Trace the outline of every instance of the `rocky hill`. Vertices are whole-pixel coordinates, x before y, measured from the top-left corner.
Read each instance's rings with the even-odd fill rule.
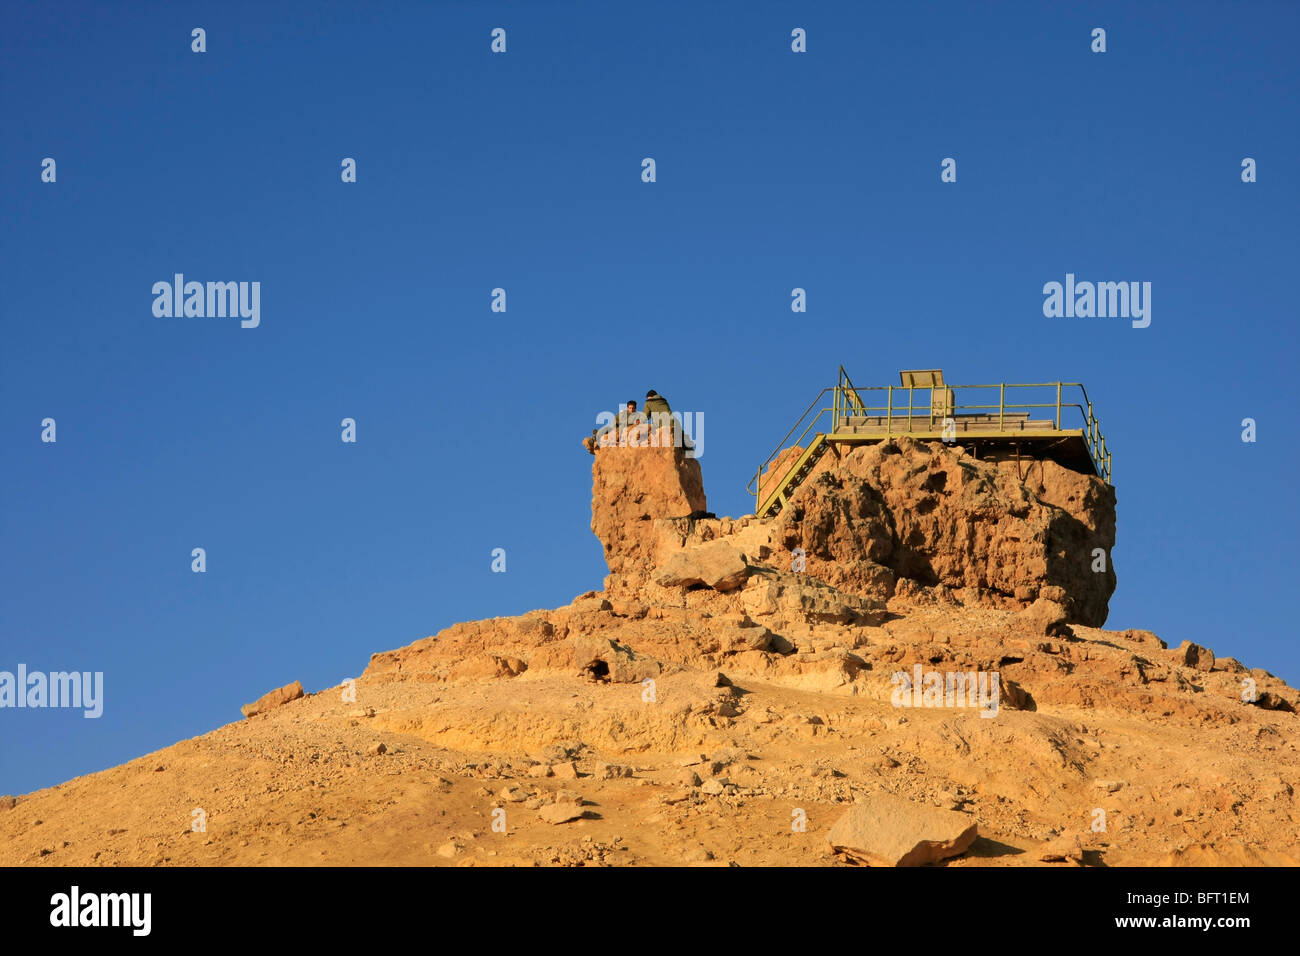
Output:
[[[1300,864],[1299,694],[1267,671],[1149,631],[1103,629],[1114,587],[1115,492],[1101,481],[1046,462],[980,462],[956,447],[901,440],[824,458],[776,519],[709,517],[699,463],[673,448],[599,448],[593,464],[592,526],[610,567],[603,586],[558,609],[455,625],[406,647],[375,654],[354,688],[273,692],[244,719],[121,766],[0,804],[0,864],[735,864],[1154,865]]]

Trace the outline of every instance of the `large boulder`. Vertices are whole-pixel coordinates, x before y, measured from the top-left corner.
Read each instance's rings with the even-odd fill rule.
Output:
[[[886,794],[876,794],[855,805],[832,826],[827,838],[833,849],[870,864],[890,866],[914,866],[937,862],[964,853],[978,836],[977,824],[972,817],[958,812],[913,802]]]
[[[304,696],[304,692],[301,682],[295,681],[291,683],[267,692],[255,702],[242,706],[241,711],[246,718],[263,713]]]
[[[654,579],[657,584],[667,587],[689,587],[702,585],[717,591],[729,591],[741,587],[749,574],[749,566],[744,555],[726,542],[716,541],[701,546],[674,553],[656,574]]]
[[[1212,671],[1216,661],[1213,651],[1185,639],[1171,654],[1178,664],[1204,671]]]

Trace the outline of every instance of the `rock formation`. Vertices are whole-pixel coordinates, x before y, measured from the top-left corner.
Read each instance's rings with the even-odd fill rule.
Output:
[[[685,458],[693,470],[674,471],[662,459],[648,464],[646,489],[634,504],[620,505],[600,488],[625,489],[632,448],[610,463],[597,456],[592,528],[602,540],[611,571],[610,589],[643,590],[647,577],[662,585],[698,584],[680,576],[680,568],[706,559],[700,545],[723,540],[732,548],[732,571],[718,591],[734,590],[738,581],[735,555],[772,570],[803,568],[808,576],[844,592],[882,601],[895,597],[1015,609],[1027,607],[1041,597],[1061,604],[1069,621],[1100,627],[1105,621],[1117,579],[1110,559],[1115,540],[1115,491],[1099,478],[1074,472],[1052,461],[986,462],[970,458],[962,447],[902,439],[824,455],[776,519],[685,519],[687,503],[681,489],[699,487],[698,462]],[[706,560],[722,561],[727,549],[712,543]],[[798,447],[778,456],[778,461],[792,460]]]
[[[670,448],[599,448],[593,464],[593,527],[609,565],[605,586],[556,609],[458,624],[402,648],[374,654],[348,701],[334,688],[297,698],[292,684],[251,705],[260,715],[114,768],[10,801],[0,817],[0,864],[521,864],[563,865],[936,863],[944,866],[1148,864],[1243,865],[1300,864],[1300,720],[1297,691],[1268,672],[1183,640],[1173,649],[1149,630],[1102,631],[1113,587],[1114,495],[1109,486],[1051,463],[976,462],[959,448],[901,440],[824,457],[777,518],[708,516],[699,463]],[[208,812],[207,836],[187,829],[194,806]],[[488,825],[501,810],[505,830]]]
[[[610,573],[605,585],[610,591],[634,587],[648,576],[648,566],[656,559],[654,522],[662,518],[684,518],[707,511],[699,460],[686,457],[683,448],[612,446],[599,449],[593,464],[592,530],[602,543]]]

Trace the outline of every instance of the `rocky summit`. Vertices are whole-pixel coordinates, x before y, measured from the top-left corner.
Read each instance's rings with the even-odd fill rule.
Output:
[[[1105,482],[1046,461],[979,461],[958,446],[898,439],[823,457],[775,518],[711,516],[699,463],[676,448],[599,447],[593,462],[592,524],[610,569],[603,585],[556,609],[455,625],[407,646],[375,654],[356,684],[304,694],[291,682],[245,707],[246,718],[130,762],[35,793],[0,799],[0,864],[14,864],[825,865],[900,866],[1292,865],[1300,863],[1299,693],[1266,670],[1168,634],[1104,628],[1114,587],[1115,493]],[[800,450],[789,449],[763,482]]]

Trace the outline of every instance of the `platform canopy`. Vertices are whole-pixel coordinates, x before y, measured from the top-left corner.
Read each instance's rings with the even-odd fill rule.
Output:
[[[900,371],[901,387],[922,388],[943,387],[944,383],[942,370],[937,369]]]

